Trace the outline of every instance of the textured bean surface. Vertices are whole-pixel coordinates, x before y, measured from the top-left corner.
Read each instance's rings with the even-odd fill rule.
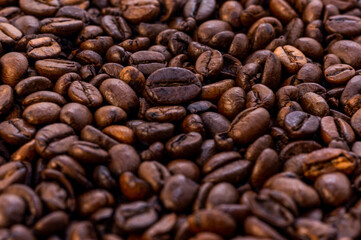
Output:
[[[279,239],[314,240],[356,240],[361,238],[361,0],[46,0],[0,0],[0,239],[9,240],[251,240]]]

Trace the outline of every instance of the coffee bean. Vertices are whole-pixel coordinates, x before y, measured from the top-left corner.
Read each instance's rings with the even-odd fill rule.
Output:
[[[124,18],[133,23],[148,22],[152,20],[157,17],[160,11],[160,5],[158,1],[154,0],[148,0],[140,2],[132,0],[122,0],[121,5],[123,13]]]
[[[47,124],[54,123],[58,121],[61,109],[57,104],[49,102],[39,102],[41,103],[36,103],[31,105],[24,109],[22,116],[27,122],[34,125]]]
[[[37,60],[49,58],[55,58],[60,54],[61,50],[61,48],[59,44],[53,39],[49,37],[42,37],[44,38],[39,38],[33,39],[28,42],[27,49],[27,55],[31,58]]]
[[[33,15],[37,17],[44,17],[53,16],[60,6],[60,2],[58,1],[47,2],[43,2],[35,0],[21,0],[20,2],[19,0],[19,5],[22,10],[28,14]]]
[[[228,135],[237,143],[241,144],[245,144],[249,143],[253,141],[258,137],[262,135],[267,130],[270,120],[270,116],[267,110],[263,108],[250,108],[243,111],[236,116],[230,126],[228,130]]]
[[[138,107],[139,103],[139,102],[138,98],[133,90],[127,84],[122,81],[118,79],[111,78],[102,82],[102,83],[99,88],[100,91],[104,97],[106,101],[112,105],[119,107],[123,109],[127,112],[133,110],[134,110]]]
[[[130,56],[129,59],[129,65],[133,66],[135,67],[145,75],[149,75],[155,71],[159,69],[163,68],[166,66],[165,57],[160,53],[155,52],[151,51],[138,51]]]
[[[18,83],[25,74],[27,70],[28,66],[28,61],[26,57],[22,54],[15,52],[11,52],[2,56],[0,59],[1,70],[0,75],[3,83],[9,85],[13,87]]]
[[[320,124],[319,119],[315,116],[306,113],[301,111],[294,111],[288,114],[287,114],[284,120],[284,124],[285,128],[288,132],[290,137],[295,138],[308,138],[315,134],[316,132],[319,128]]]
[[[201,84],[198,78],[193,73],[188,70],[179,68],[163,68],[165,69],[160,69],[151,74],[146,81],[145,90],[146,97],[147,97],[153,102],[157,104],[178,104],[187,102],[191,100],[197,96],[200,92],[201,88]]]
[[[314,179],[324,173],[328,173],[338,171],[348,174],[352,173],[355,167],[355,161],[354,157],[345,151],[345,150],[333,148],[328,148],[324,149],[318,150],[312,152],[308,154],[307,159],[304,163],[304,174],[307,178]]]
[[[328,50],[330,54],[331,53],[334,54],[341,59],[342,62],[351,66],[356,69],[358,69],[361,67],[361,63],[358,59],[357,56],[361,51],[361,45],[355,42],[348,40],[342,40],[336,42],[330,46]]]
[[[49,159],[59,154],[65,153],[71,144],[79,138],[74,134],[74,130],[66,124],[60,123],[53,123],[55,124],[48,125],[42,128],[36,133],[35,138],[35,147],[38,154],[44,158]]]
[[[330,33],[338,33],[344,35],[348,37],[352,37],[360,34],[361,32],[361,20],[359,17],[346,15],[338,15],[334,16],[331,16],[325,23],[325,29]]]
[[[101,25],[107,34],[111,36],[114,39],[118,41],[122,41],[129,38],[132,34],[132,32],[126,21],[121,17],[111,16],[112,15],[107,15],[101,18]]]
[[[69,98],[73,101],[84,105],[88,107],[97,107],[101,105],[103,101],[103,98],[99,90],[92,85],[88,83],[81,81],[75,81],[70,84],[68,91],[68,94]]]
[[[275,48],[274,52],[288,72],[292,73],[296,73],[303,65],[307,63],[306,57],[305,56],[301,51],[294,47],[290,45],[284,45],[286,46]]]
[[[80,64],[76,62],[66,60],[54,59],[47,59],[43,60],[39,60],[35,62],[35,68],[40,75],[48,78],[53,80],[57,79],[63,75],[67,73],[73,72],[77,72],[80,68]]]
[[[26,122],[22,119],[16,118],[10,120],[1,122],[0,125],[0,135],[4,141],[10,144],[18,145],[23,144],[30,140],[35,136],[36,130],[33,126]]]
[[[92,123],[92,119],[93,119],[92,115],[89,109],[85,106],[81,104],[77,103],[69,103],[65,105],[61,108],[60,115],[60,121],[67,124],[73,128],[75,130],[79,131],[84,127],[87,125]]]
[[[337,206],[341,205],[347,201],[350,197],[352,191],[350,182],[348,178],[344,174],[339,172],[324,174],[317,178],[315,182],[315,188],[319,193],[323,202],[328,205]],[[330,195],[325,193],[327,192],[333,193]]]
[[[210,17],[211,14],[215,11],[216,7],[216,1],[212,0],[190,0],[192,1],[187,1],[183,9],[183,15],[186,17],[192,17],[201,22],[205,20]]]
[[[339,85],[346,83],[349,80],[355,75],[355,71],[351,66],[344,64],[335,64],[325,69],[325,77],[328,82],[332,84]]]
[[[206,77],[210,77],[215,76],[219,74],[223,66],[223,59],[222,55],[219,51],[215,50],[211,51],[207,51],[201,54],[198,58],[195,67],[196,71]]]
[[[13,104],[14,100],[14,94],[12,89],[9,85],[3,84],[4,85],[0,85],[0,115],[3,115],[7,113],[11,108]]]

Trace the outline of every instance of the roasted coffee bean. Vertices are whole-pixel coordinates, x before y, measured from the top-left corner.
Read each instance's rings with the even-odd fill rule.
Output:
[[[117,125],[114,125],[104,128],[102,132],[108,135],[122,143],[131,144],[133,144],[135,141],[135,136],[133,130],[125,126]]]
[[[66,99],[62,96],[61,95],[56,93],[57,92],[45,91],[37,91],[25,97],[22,103],[23,106],[28,106],[32,104],[43,102],[51,102],[56,104],[60,106],[66,104]]]
[[[163,68],[165,69],[160,69],[151,74],[146,81],[145,90],[145,94],[147,98],[151,101],[157,104],[178,104],[187,102],[193,99],[200,93],[201,89],[201,84],[198,78],[193,73],[188,70],[179,68]]]
[[[119,179],[119,183],[121,191],[125,196],[128,199],[132,201],[141,200],[149,196],[151,189],[149,184],[145,181],[135,176],[132,172],[126,172],[121,175]]]
[[[158,1],[154,0],[149,0],[138,2],[140,1],[134,0],[122,0],[121,3],[121,7],[123,16],[129,21],[133,23],[148,22],[152,20],[157,17],[160,12],[160,4]]]
[[[303,65],[307,63],[306,57],[305,56],[301,51],[294,47],[290,45],[284,45],[286,46],[279,47],[274,50],[274,52],[288,72],[292,73],[296,73]]]
[[[4,85],[0,85],[0,115],[4,115],[5,114],[12,108],[14,100],[14,94],[12,89],[9,85],[3,84]]]
[[[328,49],[329,53],[335,54],[338,58],[339,57],[342,62],[351,66],[356,69],[359,69],[361,66],[361,62],[357,57],[357,56],[361,51],[361,45],[355,42],[348,40],[340,40],[331,45]]]
[[[122,173],[127,171],[134,172],[137,170],[140,164],[140,159],[138,154],[135,150],[131,145],[123,144],[119,144],[114,146],[109,150],[110,161],[109,164],[109,168],[113,174],[117,175],[115,176],[120,176]]]
[[[43,33],[51,33],[58,36],[69,36],[74,34],[78,32],[83,28],[83,24],[85,24],[80,20],[73,19],[71,18],[60,17],[56,17],[54,18],[46,18],[40,21],[40,25],[41,25],[40,31]]]
[[[48,58],[55,58],[60,54],[61,50],[61,48],[59,44],[53,39],[49,37],[44,37],[42,38],[38,38],[30,40],[27,45],[27,54],[30,58],[38,60]]]
[[[236,224],[234,220],[228,215],[218,210],[212,210],[201,210],[194,213],[193,215],[189,216],[187,220],[190,228],[194,232],[203,232],[207,231],[219,234],[228,237],[233,236],[236,229]]]
[[[262,108],[250,108],[241,112],[235,117],[228,130],[228,135],[237,143],[242,144],[252,143],[255,139],[263,134],[267,131],[270,120],[270,116],[267,110],[261,107]]]
[[[127,111],[133,110],[138,107],[139,103],[139,102],[138,98],[133,90],[127,84],[120,80],[111,78],[104,81],[102,83],[99,88],[100,91],[103,95],[106,101],[110,103],[110,104],[121,108]]]
[[[20,1],[19,0],[19,5],[22,10],[28,14],[31,14],[36,16],[37,17],[44,17],[53,16],[56,12],[60,6],[60,2],[58,1],[44,2],[33,0],[30,1],[24,0]]]
[[[4,22],[1,22],[0,25],[0,43],[11,46],[15,45],[15,44],[22,36],[23,35],[21,31],[12,25],[8,23]]]
[[[53,157],[56,155],[61,154],[67,152],[68,147],[75,141],[79,138],[74,134],[73,129],[67,125],[62,123],[53,123],[55,124],[48,125],[42,128],[36,133],[35,138],[35,147],[38,154],[43,157],[48,159]]]
[[[106,106],[99,108],[94,114],[94,119],[97,125],[101,127],[105,127],[109,125],[118,123],[126,119],[128,117],[127,116],[126,112],[122,109],[118,107],[114,106]]]
[[[169,155],[174,158],[183,158],[197,154],[200,149],[202,140],[202,136],[199,133],[195,132],[191,132],[187,134],[181,134],[170,139],[166,144],[166,149]]]
[[[339,85],[346,83],[349,80],[355,75],[355,71],[351,66],[344,64],[336,64],[327,68],[324,73],[327,81],[332,84]]]
[[[201,118],[204,124],[204,126],[207,132],[212,136],[216,135],[218,133],[226,132],[230,125],[230,121],[227,118],[222,115],[218,113],[210,112],[206,112],[201,114]]]
[[[139,51],[137,52],[132,54],[129,58],[129,65],[135,67],[145,75],[149,75],[157,70],[165,67],[166,65],[165,58],[163,54],[157,52],[151,51]]]
[[[68,94],[69,98],[73,101],[84,105],[88,107],[97,107],[101,105],[103,101],[103,98],[99,90],[92,85],[86,82],[80,81],[75,81],[70,84],[68,91]]]
[[[164,182],[171,177],[171,175],[167,168],[158,162],[154,161],[146,161],[142,163],[141,163],[139,167],[138,172],[139,177],[143,179],[149,183],[154,191],[157,193],[161,190],[163,189]],[[185,180],[191,181],[183,176],[183,178],[181,178],[182,182]]]
[[[318,129],[319,129],[320,123],[318,118],[317,117],[301,111],[294,111],[288,114],[287,114],[284,120],[284,126],[288,133],[291,138],[308,138],[315,134]]]
[[[354,157],[344,150],[340,149],[332,148],[328,148],[324,149],[318,150],[312,152],[308,154],[307,159],[304,163],[304,174],[307,178],[314,179],[324,173],[328,173],[338,171],[348,174],[352,173],[355,168],[355,161]]]
[[[123,68],[119,74],[119,78],[130,86],[131,86],[134,91],[139,94],[143,92],[145,86],[145,82],[146,80],[143,74],[139,69],[138,71],[138,67],[126,66],[128,67]]]
[[[145,117],[148,121],[161,122],[173,122],[182,120],[186,115],[186,111],[184,107],[180,106],[158,106],[160,107],[155,107],[147,109],[145,113]]]
[[[26,122],[22,119],[16,118],[10,120],[4,121],[0,123],[0,135],[2,139],[6,142],[10,144],[18,145],[23,144],[30,140],[34,137],[36,131],[35,127]]]
[[[14,88],[15,92],[16,90],[17,95],[23,97],[35,92],[44,90],[48,90],[52,88],[53,86],[52,82],[47,78],[45,77],[37,76],[33,76],[35,77],[31,77],[21,80]]]
[[[67,73],[73,72],[77,72],[80,68],[80,64],[76,62],[66,60],[54,59],[46,59],[44,60],[40,60],[36,61],[35,66],[36,71],[42,76],[47,77],[52,80],[55,80]]]
[[[49,102],[39,102],[41,103],[36,103],[29,106],[24,109],[22,116],[27,122],[33,125],[37,125],[54,123],[58,121],[61,109],[57,104]]]
[[[28,66],[28,61],[26,57],[22,54],[15,52],[11,52],[4,55],[0,58],[0,62],[1,68],[0,75],[3,83],[9,85],[13,87],[17,84],[26,73]]]
[[[335,15],[337,16],[332,16],[326,20],[325,25],[325,29],[330,33],[338,33],[348,37],[358,36],[361,32],[361,20],[359,17],[346,15]]]
[[[132,34],[132,32],[130,28],[126,22],[122,17],[118,16],[115,16],[107,15],[101,18],[101,25],[105,32],[109,35],[114,39],[118,41],[122,41],[129,38]]]
[[[190,0],[192,1],[187,1],[183,9],[183,15],[186,17],[192,17],[201,22],[205,20],[210,17],[213,12],[215,11],[216,7],[216,1],[212,0]]]
[[[207,51],[201,54],[198,58],[195,66],[195,70],[202,75],[206,77],[211,77],[215,76],[219,74],[223,66],[223,57],[221,53],[220,52],[216,50],[211,50],[213,51]]]
[[[333,140],[342,140],[348,142],[346,143],[351,143],[355,141],[355,134],[353,130],[349,124],[340,118],[328,116],[327,116],[323,118],[322,117],[320,127],[321,136],[325,143],[328,144]]]
[[[321,96],[317,94],[312,92],[308,92],[301,97],[301,105],[302,109],[307,112],[316,116],[322,117],[328,115],[329,113],[329,107],[325,99],[321,97]]]
[[[351,188],[351,184],[348,178],[344,174],[339,172],[331,173],[324,174],[317,178],[315,182],[315,188],[319,193],[323,202],[328,205],[334,206],[338,206],[343,204],[349,199],[352,192]],[[328,192],[332,193],[331,195],[327,194]]]
[[[183,175],[177,174],[171,177],[170,177],[165,181],[164,186],[160,194],[160,198],[164,205],[166,209],[178,212],[186,209],[192,202],[197,192],[198,188],[198,184],[187,178]]]

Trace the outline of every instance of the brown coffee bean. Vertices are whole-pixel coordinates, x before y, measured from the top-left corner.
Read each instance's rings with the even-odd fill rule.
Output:
[[[198,184],[189,179],[182,175],[177,174],[171,177],[170,177],[165,181],[164,186],[160,194],[160,198],[166,209],[177,212],[185,210],[192,202],[197,192],[198,188]]]
[[[321,129],[320,127],[321,136],[325,143],[328,144],[333,140],[342,140],[348,142],[346,143],[351,143],[355,141],[355,135],[353,130],[349,124],[340,118],[334,118],[330,116],[326,116],[321,119]]]
[[[270,6],[269,6],[272,13],[275,16],[279,19],[284,22],[288,22],[294,18],[297,17],[297,13],[295,11],[286,1],[282,0],[273,0],[271,1],[270,2]]]
[[[4,85],[0,85],[0,116],[6,114],[12,108],[14,100],[14,94],[12,89],[9,85],[3,84]]]
[[[169,140],[166,144],[166,149],[169,155],[174,158],[185,158],[189,156],[193,156],[199,152],[202,142],[202,137],[199,133],[195,132],[191,132],[187,134],[181,134],[174,137]]]
[[[123,16],[129,21],[136,24],[136,23],[145,22],[149,22],[157,17],[160,12],[160,4],[158,1],[154,0],[149,0],[138,2],[140,1],[132,0],[122,0],[120,5],[122,10]]]
[[[99,127],[106,127],[106,126],[119,123],[123,121],[127,118],[127,116],[126,112],[122,109],[118,107],[114,106],[103,106],[98,109],[94,114],[94,119],[96,123]]]
[[[140,159],[138,154],[135,150],[131,145],[123,144],[119,144],[112,147],[109,151],[110,159],[109,168],[112,172],[114,175],[119,176],[124,172],[128,171],[133,172],[137,171],[138,168],[140,164]]]
[[[222,54],[218,51],[217,50],[213,50],[211,51],[207,51],[201,54],[198,58],[196,62],[195,69],[197,72],[206,77],[213,77],[219,74],[223,66],[223,58]]]
[[[351,66],[355,69],[357,70],[357,69],[361,68],[361,62],[357,57],[360,52],[361,54],[361,45],[355,42],[348,40],[340,40],[331,45],[328,49],[329,53],[335,54],[336,56],[340,58],[342,62]]]
[[[306,113],[301,111],[294,111],[288,114],[287,114],[284,120],[284,126],[288,133],[291,138],[308,138],[314,135],[319,128],[320,124],[319,119],[315,116]]]
[[[35,66],[36,71],[42,76],[46,77],[52,80],[55,80],[67,73],[76,72],[80,69],[80,64],[76,62],[72,61],[57,59],[43,59],[45,60],[40,60],[36,61]]]
[[[27,70],[28,66],[28,61],[26,57],[22,54],[15,52],[11,52],[2,56],[0,59],[1,70],[0,75],[3,83],[9,85],[13,87],[18,83],[25,74]]]
[[[179,68],[163,68],[165,69],[160,69],[151,74],[146,81],[145,92],[145,97],[150,99],[150,101],[159,104],[178,104],[187,102],[193,99],[200,93],[201,89],[201,84],[198,78],[193,73],[188,70]]]
[[[118,141],[122,143],[131,144],[133,144],[135,141],[135,136],[133,130],[125,126],[117,125],[112,125],[105,128],[104,128],[102,132],[110,136]]]
[[[181,121],[186,115],[186,111],[184,107],[180,106],[158,106],[160,107],[155,107],[147,109],[145,113],[145,117],[148,121],[161,122],[170,122]]]
[[[2,139],[6,142],[10,144],[18,145],[23,144],[27,142],[33,138],[36,132],[36,131],[35,127],[31,125],[22,119],[20,118],[13,118],[13,119],[1,122],[0,125],[0,135]]]
[[[24,111],[22,115],[25,120],[31,124],[36,125],[53,123],[58,121],[61,109],[57,104],[49,102],[39,102],[41,103],[36,103],[31,105],[24,109]]]
[[[352,173],[355,168],[355,161],[354,157],[344,150],[340,149],[332,148],[324,148],[326,149],[317,150],[312,152],[308,154],[307,159],[304,163],[304,176],[313,180],[317,177],[324,173],[328,173],[338,171],[348,174]]]
[[[346,83],[349,80],[355,75],[355,71],[351,66],[344,64],[335,64],[325,69],[324,74],[327,81],[332,84],[339,85]]]
[[[323,202],[328,205],[335,206],[339,206],[343,204],[348,201],[351,196],[352,192],[351,188],[351,184],[349,180],[345,174],[339,172],[330,173],[324,174],[318,177],[315,182],[315,188],[320,195]]]
[[[129,172],[125,172],[120,176],[119,181],[119,183],[121,191],[125,196],[125,197],[131,201],[143,200],[144,199],[150,194],[151,190],[151,188],[149,184],[145,181],[135,176],[133,173]]]
[[[123,109],[127,112],[133,110],[137,108],[139,104],[139,102],[138,98],[133,90],[127,84],[122,81],[118,79],[111,78],[102,82],[99,89],[106,101],[112,105],[119,107]]]
[[[202,232],[207,231],[219,234],[223,236],[230,237],[234,235],[236,228],[236,224],[232,218],[228,215],[218,210],[212,210],[201,210],[194,213],[193,215],[189,216],[187,220],[190,228],[194,232]]]
[[[187,1],[183,9],[183,13],[184,17],[192,17],[197,20],[197,21],[202,22],[210,17],[213,12],[215,11],[216,7],[216,1],[212,0],[190,0],[192,1]]]
[[[286,46],[279,47],[274,50],[274,52],[288,72],[292,73],[296,73],[303,65],[307,63],[306,57],[305,56],[301,51],[294,47],[290,45],[284,45]]]
[[[333,16],[329,17],[325,23],[325,29],[330,33],[338,33],[348,37],[358,36],[361,32],[361,20],[359,17],[347,15],[335,15],[337,16]]]
[[[228,130],[228,135],[237,143],[241,144],[245,144],[253,142],[256,138],[260,136],[267,130],[270,120],[270,116],[267,110],[263,108],[252,108],[245,110],[238,114],[233,121],[230,126]]]
[[[321,96],[317,94],[312,92],[308,92],[301,97],[301,103],[302,109],[303,109],[307,112],[316,116],[322,117],[328,115],[329,113],[329,107],[325,99],[321,97]]]

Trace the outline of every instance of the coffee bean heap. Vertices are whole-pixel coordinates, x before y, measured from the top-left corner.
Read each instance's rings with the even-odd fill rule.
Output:
[[[287,240],[346,240],[361,238],[361,0],[43,0],[0,0],[0,239],[7,240],[97,240]]]

